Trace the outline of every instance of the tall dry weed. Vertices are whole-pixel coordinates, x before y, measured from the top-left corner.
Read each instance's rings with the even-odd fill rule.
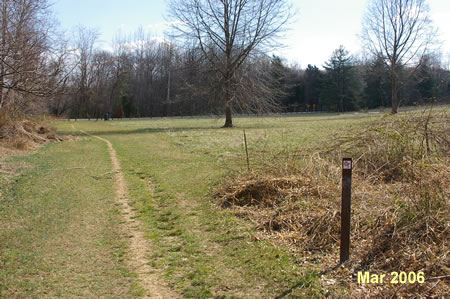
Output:
[[[448,246],[450,215],[449,191],[450,184],[449,149],[450,123],[446,111],[434,112],[428,110],[421,113],[382,117],[358,130],[344,132],[331,143],[322,143],[311,148],[307,151],[291,152],[272,161],[260,161],[261,168],[234,178],[218,193],[217,198],[223,207],[234,209],[236,213],[256,223],[260,230],[260,237],[285,243],[305,261],[320,261],[322,268],[330,267],[330,260],[335,260],[339,248],[340,190],[340,165],[343,157],[354,157],[354,166],[352,200],[352,264],[350,272],[367,270],[375,272],[404,271],[422,271],[430,278],[448,275],[449,267]],[[418,295],[433,296],[441,294],[449,287],[445,279],[432,288],[430,284],[404,286],[400,291],[388,285],[382,286],[383,294],[400,295]],[[371,295],[378,293],[376,288],[366,287],[362,294]],[[348,281],[355,289],[355,294],[362,290],[352,281]]]

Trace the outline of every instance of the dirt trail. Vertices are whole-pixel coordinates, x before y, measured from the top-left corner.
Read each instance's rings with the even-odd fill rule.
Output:
[[[80,130],[83,133],[94,137],[106,143],[108,147],[115,175],[116,187],[116,201],[122,205],[121,212],[124,219],[123,230],[130,238],[128,258],[131,269],[137,274],[141,282],[141,286],[146,290],[146,297],[151,298],[178,298],[179,296],[169,289],[169,287],[160,281],[159,277],[154,273],[155,269],[148,265],[148,260],[150,244],[147,241],[141,228],[141,223],[137,220],[137,216],[135,210],[130,205],[128,201],[128,191],[126,182],[124,178],[116,152],[110,141],[104,138],[90,134],[84,131]]]

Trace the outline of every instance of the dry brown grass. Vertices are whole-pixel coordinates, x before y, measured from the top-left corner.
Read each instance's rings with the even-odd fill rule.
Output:
[[[447,294],[449,289],[448,279],[450,263],[448,245],[450,220],[449,213],[450,175],[449,160],[449,120],[446,112],[426,113],[398,117],[387,116],[359,130],[337,137],[333,143],[314,147],[305,154],[289,154],[285,162],[269,165],[264,160],[265,168],[235,177],[218,193],[217,198],[222,207],[232,209],[238,214],[256,223],[260,231],[257,237],[282,242],[290,247],[299,258],[299,262],[318,265],[325,272],[338,263],[340,224],[340,161],[346,155],[354,158],[352,206],[352,235],[351,262],[322,276],[323,281],[337,294],[344,289],[355,296],[438,296]],[[423,271],[428,280],[423,284],[392,285],[388,283],[380,285],[357,285],[356,274],[359,270],[378,274],[396,271],[414,272]],[[448,276],[442,279],[433,279],[441,276]]]
[[[36,149],[41,145],[51,141],[62,141],[63,139],[56,135],[55,129],[49,127],[44,120],[36,118],[31,118],[18,115],[7,109],[4,109],[0,114],[0,147],[19,150],[23,151]]]
[[[53,141],[61,141],[64,139],[58,136],[57,137],[55,128],[50,128],[44,120],[37,118],[27,118],[16,111],[12,109],[3,109],[0,113],[0,200],[3,199],[3,189],[10,184],[12,178],[20,174],[22,166],[15,163],[6,162],[7,157],[22,155],[28,151],[35,150],[45,143]]]

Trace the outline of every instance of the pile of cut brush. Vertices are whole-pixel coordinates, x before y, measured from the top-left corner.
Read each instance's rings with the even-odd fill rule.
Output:
[[[217,199],[222,207],[232,209],[239,215],[253,221],[259,229],[258,237],[284,243],[290,247],[301,263],[316,266],[325,272],[338,263],[340,224],[340,160],[346,155],[354,158],[352,201],[352,234],[351,261],[343,266],[322,276],[326,288],[337,295],[344,293],[356,296],[440,296],[448,294],[450,265],[448,244],[450,223],[449,207],[450,182],[449,151],[450,122],[446,112],[399,116],[385,116],[356,132],[338,137],[335,142],[312,149],[308,155],[303,155],[300,163],[282,163],[236,177],[218,192]],[[425,283],[401,284],[389,284],[390,272],[401,272],[412,273],[424,272]],[[358,284],[356,279],[358,271],[367,271],[378,274],[388,274],[384,284]],[[298,165],[287,169],[281,165]]]
[[[45,143],[52,141],[62,141],[63,139],[57,135],[54,129],[49,127],[43,122],[37,120],[29,119],[12,120],[8,119],[0,122],[0,146],[20,150],[27,150],[34,149]]]

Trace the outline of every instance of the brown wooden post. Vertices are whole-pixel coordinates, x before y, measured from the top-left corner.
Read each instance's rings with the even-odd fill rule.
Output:
[[[351,192],[352,170],[352,158],[344,158],[342,164],[342,195],[341,218],[341,233],[340,256],[340,263],[347,261],[350,257],[349,250],[350,252],[350,232],[351,204]]]
[[[249,158],[248,149],[247,142],[246,133],[244,129],[243,133],[244,135],[244,142],[245,146],[246,158],[248,169],[248,171],[250,171],[250,167]]]

